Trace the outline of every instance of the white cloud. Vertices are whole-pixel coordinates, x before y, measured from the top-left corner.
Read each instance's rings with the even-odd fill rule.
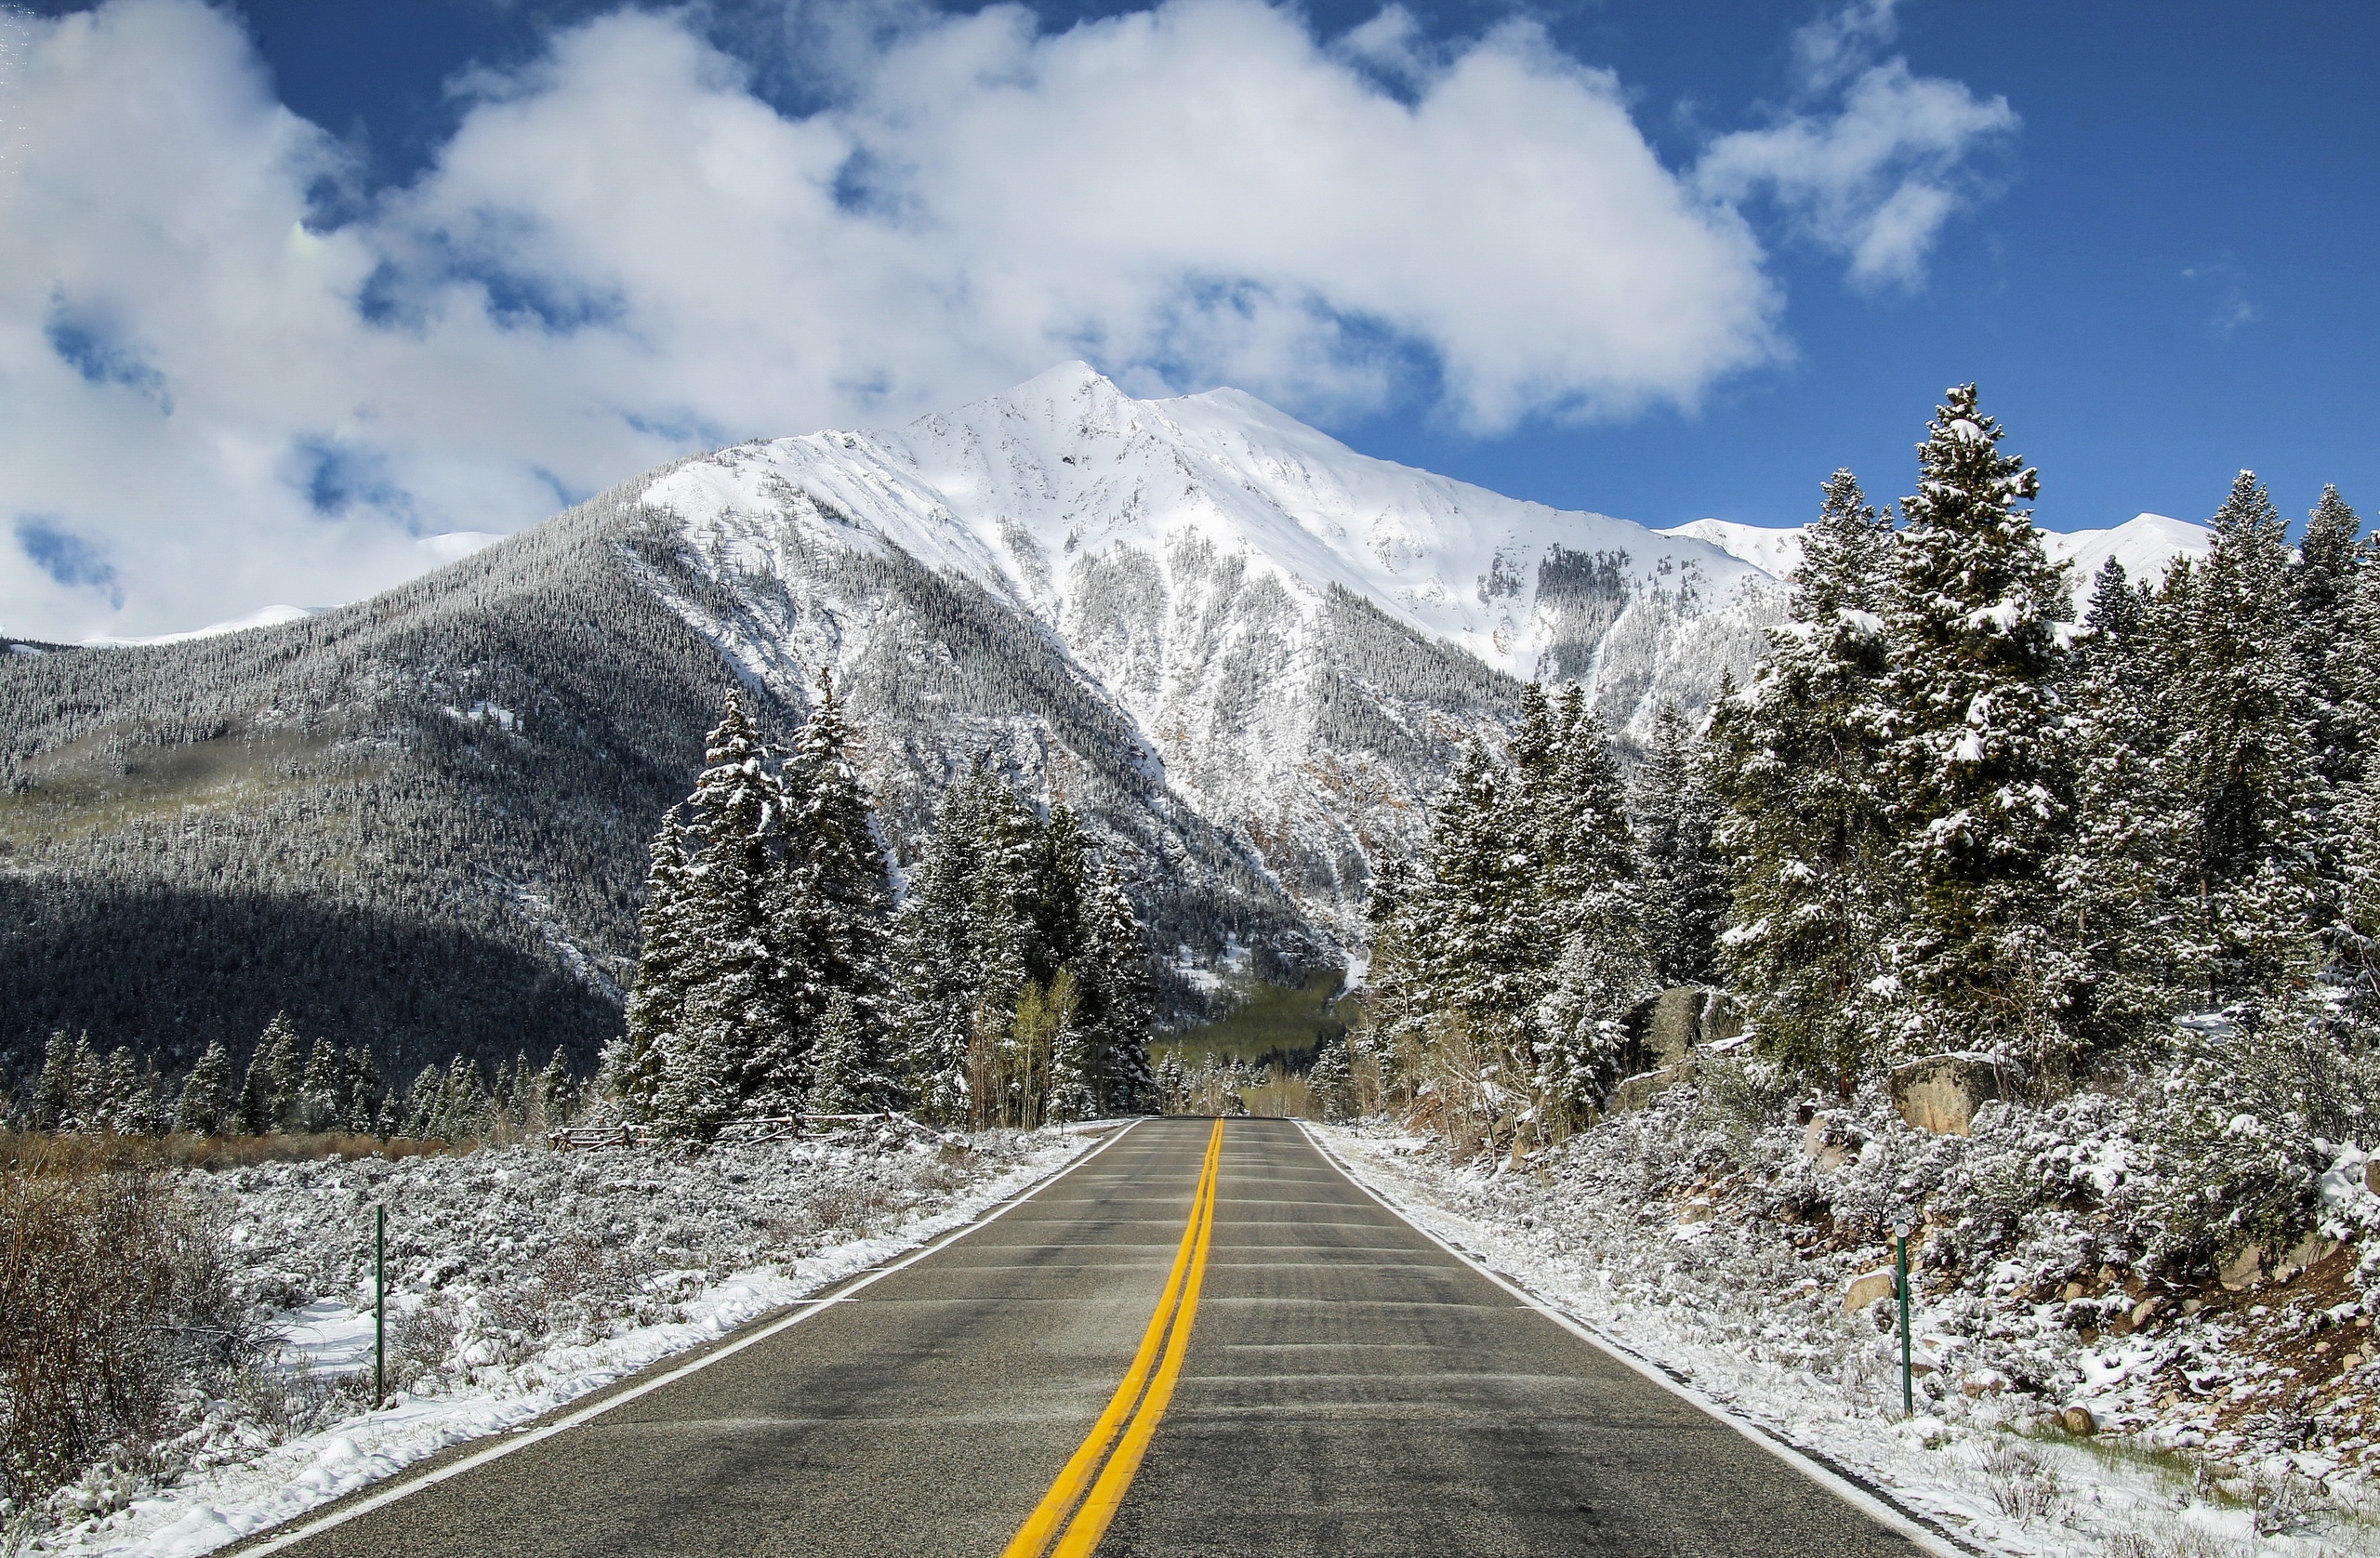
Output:
[[[1796,105],[1765,127],[1721,136],[1707,148],[1695,171],[1696,184],[1711,198],[1733,205],[1768,195],[1802,237],[1846,256],[1852,281],[1862,285],[1912,285],[1922,279],[1926,260],[1945,221],[1974,196],[1971,160],[1978,149],[2015,132],[2020,121],[2003,97],[1979,98],[1962,83],[1913,74],[1902,58],[1870,62],[1894,38],[1894,0],[1855,0],[1802,29],[1795,37]]]
[[[340,143],[280,107],[236,23],[193,0],[111,0],[90,14],[22,22],[7,114],[21,148],[0,165],[0,630],[60,638],[177,630],[274,604],[348,600],[418,570],[423,534],[508,530],[693,444],[901,417],[1003,387],[1080,353],[1136,386],[1235,383],[1304,411],[1383,404],[1434,374],[1452,417],[1489,434],[1527,416],[1619,416],[1650,404],[1690,405],[1712,381],[1774,356],[1778,297],[1711,162],[1695,187],[1664,168],[1635,129],[1617,84],[1518,24],[1462,46],[1429,45],[1396,13],[1332,45],[1263,0],[1183,0],[1046,35],[1017,7],[938,17],[900,0],[809,18],[832,107],[789,117],[753,93],[748,67],[701,40],[682,18],[626,11],[560,34],[531,68],[470,79],[461,125],[411,187],[365,194]],[[1856,109],[1792,161],[1728,153],[1778,190],[1810,158],[1862,166]],[[1879,198],[1864,227],[1882,268],[1940,217]],[[1905,83],[1888,143],[1906,148],[1934,83]],[[353,218],[312,229],[309,192],[327,180]]]

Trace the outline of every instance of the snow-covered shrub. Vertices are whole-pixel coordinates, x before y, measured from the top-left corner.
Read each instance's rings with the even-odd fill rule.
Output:
[[[2164,1179],[2157,1208],[2158,1258],[2183,1269],[2203,1269],[2254,1244],[2278,1250],[2307,1231],[2319,1214],[2321,1175],[2331,1167],[2334,1143],[2368,1118],[2362,1101],[2370,1079],[2323,1035],[2298,1022],[2256,1023],[2251,1013],[2236,1012],[2183,1025],[2175,1044],[2176,1061],[2147,1121]]]
[[[18,1508],[35,1503],[99,1460],[113,1455],[138,1461],[188,1380],[221,1381],[252,1357],[260,1340],[249,1311],[232,1291],[228,1256],[214,1230],[186,1206],[163,1176],[148,1170],[99,1168],[58,1148],[39,1147],[0,1174],[0,1496]]]

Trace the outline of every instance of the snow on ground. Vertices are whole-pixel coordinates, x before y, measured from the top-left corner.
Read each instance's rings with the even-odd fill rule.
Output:
[[[2191,1313],[2077,1333],[2078,1305],[2138,1307],[2114,1282],[2055,1286],[2056,1261],[2028,1246],[1982,1284],[1913,1283],[1918,1415],[1904,1421],[1888,1276],[1865,1307],[1845,1311],[1848,1285],[1891,1267],[1888,1247],[1778,1217],[1779,1202],[1742,1182],[1693,1182],[1659,1159],[1695,1133],[1690,1089],[1675,1089],[1633,1121],[1643,1135],[1598,1129],[1524,1167],[1448,1164],[1444,1146],[1378,1121],[1316,1131],[1359,1179],[1425,1229],[1533,1292],[1618,1347],[1685,1378],[1703,1396],[1868,1481],[1977,1550],[2032,1558],[2213,1558],[2254,1554],[2293,1558],[2380,1551],[2379,1508],[2359,1466],[2371,1406],[2373,1334],[2346,1284],[2353,1252],[2335,1253],[2304,1276],[2191,1303]],[[1964,1152],[1966,1138],[1925,1138],[1866,1155],[1876,1177],[1909,1183],[1911,1151]],[[2096,1433],[2064,1433],[2058,1415],[2072,1405],[2094,1412]],[[2307,1401],[2317,1389],[2347,1413],[2322,1428]]]
[[[1079,1129],[968,1137],[963,1144],[840,1140],[719,1147],[696,1158],[626,1147],[565,1152],[525,1146],[397,1160],[337,1158],[180,1174],[181,1186],[235,1252],[245,1289],[275,1311],[278,1361],[242,1379],[226,1398],[187,1403],[188,1427],[165,1447],[162,1475],[95,1472],[65,1496],[92,1512],[37,1549],[54,1552],[188,1558],[284,1521],[463,1441],[509,1429],[959,1226],[1090,1151],[1100,1138]],[[371,1218],[377,1205],[389,1208],[389,1406],[366,1412],[373,1355]]]

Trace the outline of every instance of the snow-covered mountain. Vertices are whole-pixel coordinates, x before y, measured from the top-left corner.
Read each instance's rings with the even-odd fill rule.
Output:
[[[2068,532],[2040,531],[2045,550],[2053,560],[2069,561],[2078,614],[2088,609],[2096,574],[2110,556],[2118,560],[2134,581],[2160,582],[2175,558],[2203,559],[2212,548],[2212,535],[2207,526],[2145,512],[2118,527]],[[1704,540],[1780,578],[1788,578],[1799,563],[1804,527],[1764,527],[1707,517],[1660,533],[1667,535]]]
[[[1347,931],[1378,845],[1409,842],[1459,736],[1501,723],[1515,688],[1504,677],[1586,681],[1616,727],[1641,727],[1658,693],[1705,705],[1725,671],[1746,674],[1782,601],[1773,579],[1719,547],[1594,513],[1565,512],[1362,455],[1236,390],[1156,402],[1132,398],[1082,363],[1069,363],[1008,392],[891,431],[829,431],[740,445],[660,471],[637,496],[677,524],[707,588],[673,596],[693,623],[734,651],[748,671],[791,692],[819,665],[860,672],[912,623],[885,616],[866,576],[833,577],[857,560],[898,557],[973,587],[1042,632],[1144,740],[1150,774],[1216,826],[1249,840],[1305,913]],[[1003,751],[1029,781],[1064,788],[1063,746],[1025,720],[964,738]]]

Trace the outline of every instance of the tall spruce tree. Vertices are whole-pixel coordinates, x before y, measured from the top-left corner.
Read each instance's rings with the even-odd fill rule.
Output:
[[[2071,959],[2078,972],[2062,1022],[2082,1046],[2098,1050],[2150,1036],[2185,1004],[2173,901],[2185,816],[2171,759],[2174,733],[2169,696],[2171,621],[2192,589],[2187,562],[2177,563],[2164,591],[2154,597],[2131,585],[2120,562],[2110,557],[2098,574],[2069,684],[2076,778],[2074,826],[2052,870]]]
[[[2322,784],[2295,644],[2290,550],[2281,519],[2254,472],[2242,471],[2213,521],[2214,548],[2202,566],[2188,572],[2168,634],[2167,690],[2175,706],[2174,754],[2189,834],[2175,896],[2188,954],[2199,967],[2209,1004],[2278,997],[2308,969],[2318,906],[2314,850]]]
[[[1636,779],[1635,812],[1657,937],[1654,975],[1663,985],[1702,985],[1716,979],[1716,942],[1727,903],[1722,863],[1715,845],[1718,811],[1700,739],[1676,699],[1665,695],[1657,703],[1651,741]]]
[[[778,867],[765,904],[767,930],[776,950],[779,1009],[790,1032],[791,1071],[806,1078],[838,996],[850,1009],[837,1021],[858,1024],[858,1035],[838,1035],[838,1042],[871,1057],[883,1051],[886,1022],[886,922],[889,911],[888,868],[858,769],[853,736],[826,671],[817,680],[817,697],[782,773],[784,814]],[[852,1083],[876,1095],[879,1108],[893,1102],[873,1074]]]
[[[283,1133],[294,1129],[303,1074],[302,1052],[298,1035],[285,1013],[276,1013],[259,1037],[245,1076],[231,1124],[239,1134],[259,1136]]]
[[[219,1040],[210,1043],[186,1078],[173,1118],[173,1129],[178,1132],[205,1136],[218,1135],[226,1128],[231,1106],[231,1062]]]
[[[1888,822],[1894,799],[1884,686],[1891,666],[1884,618],[1896,566],[1893,517],[1871,505],[1851,471],[1839,469],[1825,482],[1818,517],[1806,533],[1784,625],[1771,632],[1771,654],[1741,695],[1719,700],[1709,737],[1724,810],[1714,842],[1727,862],[1733,892],[1718,957],[1728,984],[1746,1002],[1755,1041],[1770,1058],[1847,1088],[1879,1058],[1886,1039],[1882,951],[1899,915],[1900,885]]]
[[[785,823],[784,795],[739,694],[731,693],[720,724],[707,737],[704,768],[684,808],[683,862],[671,930],[680,960],[671,971],[679,999],[673,1022],[642,1066],[631,1043],[626,1090],[633,1092],[640,1069],[651,1070],[649,1118],[665,1134],[706,1140],[740,1114],[777,1114],[800,1106],[801,1048],[783,999],[785,981],[768,915]],[[664,986],[655,1004],[668,1009],[670,987]]]
[[[1904,915],[1889,948],[1898,999],[1893,1044],[1906,1053],[1987,1047],[2039,1068],[2069,1064],[2082,1041],[2063,1022],[2076,974],[2056,929],[2052,867],[2070,815],[2071,750],[2057,685],[2063,673],[2060,624],[2071,611],[2062,567],[2048,559],[2023,503],[2038,495],[2036,472],[2000,448],[2003,431],[1967,384],[1949,390],[1921,446],[1918,490],[1901,503],[1904,523],[1886,621],[1894,666],[1884,683],[1894,787],[1888,819],[1906,891]]]
[[[649,846],[645,898],[640,913],[641,944],[639,960],[627,1008],[625,1036],[605,1052],[602,1080],[632,1115],[648,1120],[654,1114],[664,1058],[675,1048],[684,1017],[694,935],[687,880],[686,826],[681,807],[670,807]]]
[[[1566,690],[1554,725],[1555,756],[1545,786],[1529,805],[1544,863],[1536,888],[1556,958],[1539,959],[1531,984],[1543,991],[1533,1005],[1530,1039],[1533,1129],[1560,1134],[1586,1121],[1618,1078],[1627,1012],[1658,989],[1656,917],[1629,812],[1623,778],[1604,721],[1586,703],[1584,690],[1575,683]]]

